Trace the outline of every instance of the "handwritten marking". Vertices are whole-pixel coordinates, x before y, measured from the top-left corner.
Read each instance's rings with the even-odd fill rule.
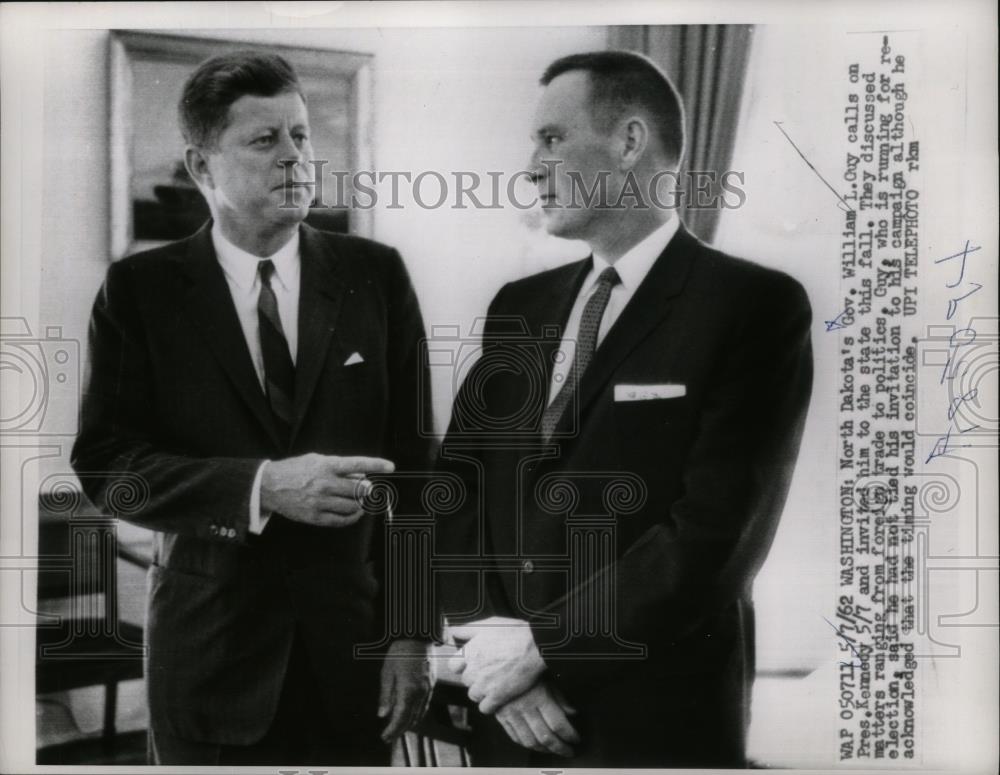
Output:
[[[843,317],[847,314],[849,310],[845,309],[831,320],[824,321],[827,332],[844,329],[850,324],[842,322]]]
[[[959,277],[954,284],[946,284],[946,287],[951,288],[957,287],[964,277],[966,262],[968,255],[981,249],[981,246],[975,246],[970,248],[970,242],[968,239],[963,250],[949,256],[935,260],[933,263],[938,264],[961,257],[961,267]]]
[[[976,283],[970,281],[970,284],[976,287],[967,293],[960,297],[950,299],[948,303],[948,311],[946,317],[947,320],[951,320],[958,308],[958,303],[968,297],[975,293],[983,287],[982,284]]]
[[[822,617],[834,630],[837,634],[847,645],[850,650],[859,660],[863,660],[863,657],[853,645],[854,641],[848,635],[843,632],[841,627],[832,622],[825,617]],[[846,663],[842,661],[838,665],[845,667],[856,667],[860,668],[864,664],[856,664],[853,662]]]
[[[807,165],[814,173],[850,212],[856,212],[819,172],[798,147],[782,127],[782,122],[773,122],[800,156]]]
[[[961,426],[955,417],[964,403],[969,403],[978,407],[978,388],[974,387],[949,401],[947,414],[949,426],[945,434],[937,438],[926,460],[925,464],[937,457],[947,455],[951,450],[974,446],[970,444],[951,443],[952,433],[959,435],[976,430],[980,425]],[[957,376],[959,384],[965,377],[970,367],[969,363],[965,363],[965,368],[959,376],[957,356],[961,348],[971,346],[977,340],[977,331],[969,325],[954,331],[948,341],[948,357],[941,373],[939,384],[954,385]],[[951,289],[957,288],[963,282],[969,255],[980,250],[982,246],[972,246],[970,241],[966,240],[962,250],[934,261],[935,265],[960,259],[957,279],[951,283],[946,283],[945,287]],[[962,295],[949,299],[946,316],[947,320],[951,320],[958,311],[960,303],[982,289],[982,284],[967,280],[965,285],[972,288]]]

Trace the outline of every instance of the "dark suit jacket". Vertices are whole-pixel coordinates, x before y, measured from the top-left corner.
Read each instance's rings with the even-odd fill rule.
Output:
[[[440,574],[445,612],[470,620],[495,613],[529,619],[551,678],[580,711],[575,721],[585,739],[573,764],[596,766],[741,766],[755,659],[751,585],[770,545],[785,499],[811,391],[810,305],[801,286],[786,275],[723,254],[699,242],[681,226],[600,346],[551,444],[541,444],[538,429],[562,328],[590,265],[589,258],[502,287],[490,307],[482,357],[463,384],[442,453],[442,467],[464,478],[470,496],[464,508],[438,520],[438,551],[476,558],[490,573],[454,570]],[[615,385],[671,384],[676,397],[626,402],[615,399]],[[520,764],[512,748],[505,763]]]
[[[194,741],[240,745],[253,743],[266,731],[275,711],[295,631],[301,632],[318,685],[342,729],[367,728],[375,718],[379,664],[354,661],[352,646],[379,640],[376,604],[381,569],[375,565],[381,518],[369,514],[346,529],[313,528],[273,515],[261,536],[248,535],[250,488],[261,461],[305,453],[384,456],[396,462],[398,470],[426,470],[430,449],[416,431],[427,393],[418,389],[425,366],[422,318],[403,263],[395,250],[370,241],[301,227],[301,280],[294,427],[289,448],[281,447],[206,225],[195,236],[112,264],[95,303],[90,328],[89,374],[73,461],[90,498],[113,514],[126,512],[126,519],[156,531],[154,562],[149,575],[147,680],[152,724],[167,734]],[[364,363],[344,365],[356,351]]]

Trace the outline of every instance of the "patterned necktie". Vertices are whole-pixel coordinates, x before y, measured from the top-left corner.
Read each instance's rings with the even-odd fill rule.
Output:
[[[269,259],[260,261],[258,265],[261,287],[258,299],[258,318],[261,348],[263,360],[265,393],[283,439],[287,442],[291,432],[295,374],[293,364],[279,314],[277,302],[271,282],[275,269],[273,262]]]
[[[592,358],[596,348],[596,342],[600,324],[614,286],[620,282],[620,277],[614,267],[607,267],[599,276],[596,288],[584,307],[579,326],[575,357],[565,382],[553,401],[547,407],[541,420],[541,433],[543,441],[548,442],[567,406],[577,390],[578,385]]]

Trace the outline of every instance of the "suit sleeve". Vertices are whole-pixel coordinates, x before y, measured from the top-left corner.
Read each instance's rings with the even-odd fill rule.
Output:
[[[80,432],[71,453],[71,462],[88,497],[103,510],[153,530],[192,534],[202,538],[230,542],[245,540],[249,526],[249,505],[254,478],[262,460],[224,457],[190,457],[177,450],[167,449],[159,441],[153,410],[155,379],[145,345],[144,326],[133,286],[135,270],[133,262],[123,261],[112,265],[94,303],[88,334],[88,369],[82,403]]]
[[[611,565],[558,600],[545,613],[555,613],[562,624],[585,597],[590,585],[607,583],[606,574],[613,574],[617,593],[617,632],[623,639],[659,650],[670,647],[740,598],[746,596],[770,546],[785,501],[800,441],[812,385],[811,313],[807,297],[799,284],[783,276],[770,292],[759,291],[746,319],[738,321],[701,409],[699,427],[683,471],[683,494]],[[537,645],[555,678],[570,690],[611,680],[623,662],[561,658],[559,652],[583,654],[602,645],[583,636],[573,637],[564,626],[554,628],[531,622]]]

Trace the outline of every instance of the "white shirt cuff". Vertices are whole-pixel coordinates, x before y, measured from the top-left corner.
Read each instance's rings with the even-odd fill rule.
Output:
[[[265,461],[258,468],[252,487],[249,508],[249,532],[253,534],[260,534],[266,525],[271,515],[270,513],[262,514],[260,506],[260,494],[263,472],[265,467],[269,461]]]

